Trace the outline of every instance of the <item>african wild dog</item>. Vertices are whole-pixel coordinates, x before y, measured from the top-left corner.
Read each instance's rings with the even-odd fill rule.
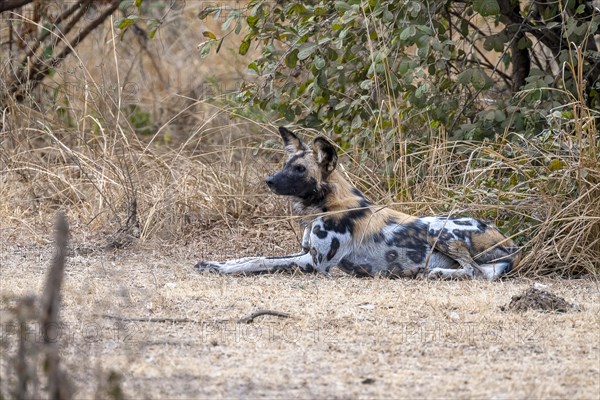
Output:
[[[492,280],[511,270],[519,261],[519,254],[512,240],[506,238],[493,226],[472,218],[416,217],[373,204],[336,169],[338,158],[334,147],[324,136],[314,139],[314,152],[289,129],[280,126],[279,131],[283,139],[288,159],[282,170],[266,178],[266,183],[273,193],[295,199],[294,212],[300,216],[304,230],[301,253],[280,257],[252,257],[219,262],[200,261],[195,268],[228,273],[271,272],[298,267],[305,271],[318,271],[327,274],[336,265],[345,272],[359,276],[421,277],[460,278],[481,277]]]

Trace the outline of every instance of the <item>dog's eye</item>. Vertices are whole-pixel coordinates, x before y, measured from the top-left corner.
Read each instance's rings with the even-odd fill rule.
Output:
[[[304,173],[306,170],[305,166],[301,165],[298,165],[294,167],[294,171],[298,173]]]

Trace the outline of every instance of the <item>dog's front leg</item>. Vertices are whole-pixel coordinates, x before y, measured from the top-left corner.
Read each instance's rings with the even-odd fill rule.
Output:
[[[296,267],[306,271],[313,271],[312,256],[308,253],[277,257],[250,257],[219,262],[211,261],[201,261],[194,266],[201,271],[212,271],[227,274],[262,273],[270,273],[285,270],[289,270]]]
[[[310,249],[311,233],[311,225],[309,225],[304,228],[302,243],[302,248],[306,254]]]

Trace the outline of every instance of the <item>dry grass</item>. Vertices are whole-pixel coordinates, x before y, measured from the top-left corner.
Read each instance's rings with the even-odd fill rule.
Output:
[[[292,275],[233,277],[197,274],[191,267],[198,259],[220,259],[261,254],[284,254],[297,249],[299,233],[288,217],[287,202],[266,193],[262,177],[276,169],[282,154],[272,126],[250,110],[237,110],[213,98],[235,89],[245,71],[226,41],[219,57],[200,60],[196,53],[198,23],[193,6],[172,17],[158,40],[148,42],[148,48],[112,40],[116,33],[107,25],[23,104],[10,104],[0,120],[0,227],[2,346],[0,397],[10,397],[15,378],[13,362],[17,341],[6,320],[18,297],[40,292],[52,250],[50,233],[55,211],[65,210],[73,232],[63,291],[61,357],[77,388],[76,398],[114,397],[120,387],[128,397],[170,398],[227,397],[407,397],[597,397],[600,349],[597,338],[600,310],[597,276],[600,266],[600,173],[593,118],[583,112],[573,131],[562,131],[549,140],[501,142],[497,144],[449,143],[443,132],[433,133],[431,144],[406,150],[412,144],[399,138],[391,145],[405,150],[391,154],[387,143],[380,150],[352,148],[342,157],[350,178],[373,199],[414,214],[470,214],[493,220],[526,247],[525,258],[516,278],[496,283],[411,281]],[[563,314],[507,313],[499,309],[541,274],[588,275],[584,280],[541,279],[554,292],[583,307],[583,311]],[[109,250],[105,248],[115,233],[126,228],[133,205],[137,203],[138,237],[128,250]],[[261,316],[251,325],[241,325],[234,322],[261,307],[289,313],[292,320]],[[101,314],[133,318],[166,318],[166,322],[117,321]],[[31,326],[31,341],[39,340],[39,327]],[[2,59],[2,73],[9,71],[9,60]],[[193,322],[168,322],[185,317]],[[138,121],[148,116],[149,127]],[[318,132],[304,131],[309,139]],[[365,160],[362,154],[380,155]]]

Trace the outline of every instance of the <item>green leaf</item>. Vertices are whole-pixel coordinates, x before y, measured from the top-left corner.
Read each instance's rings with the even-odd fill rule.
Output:
[[[320,56],[316,56],[313,63],[314,64],[316,69],[319,70],[321,70],[326,64],[326,62],[324,58]]]
[[[362,125],[362,119],[359,113],[357,113],[354,117],[351,124],[351,128],[354,129],[360,128]]]
[[[314,14],[317,16],[322,16],[326,15],[328,10],[326,7],[317,5],[314,9]]]
[[[430,48],[428,43],[423,46],[419,46],[417,53],[420,58],[422,59],[426,59],[426,58],[429,53]]]
[[[506,119],[506,114],[501,110],[495,110],[495,121],[500,122],[504,122]]]
[[[458,82],[464,85],[472,84],[475,89],[480,90],[486,89],[493,85],[494,81],[480,68],[470,68],[458,74],[457,78]]]
[[[469,25],[467,20],[465,19],[461,19],[460,30],[461,35],[464,37],[468,37],[469,33]]]
[[[471,82],[473,73],[473,69],[468,69],[458,74],[457,79],[457,81],[463,85],[467,85]]]
[[[481,15],[485,17],[488,16],[494,16],[500,14],[500,8],[497,0],[473,0],[473,9]]]
[[[490,110],[488,111],[484,111],[483,114],[484,119],[488,121],[494,121],[496,116],[495,117],[495,112],[494,110]]]
[[[518,49],[522,50],[531,48],[533,45],[532,41],[526,36],[521,37],[517,43],[517,45]]]
[[[288,68],[292,68],[296,67],[298,59],[298,54],[299,50],[298,49],[294,49],[294,50],[287,54],[285,59],[286,65]]]
[[[369,90],[372,86],[373,82],[370,80],[365,80],[361,82],[359,86],[360,86],[361,89],[365,90]]]
[[[413,70],[414,69],[414,65],[412,65],[412,61],[406,58],[399,63],[398,68],[398,74],[402,76],[406,75],[408,72]]]
[[[338,53],[334,49],[330,47],[327,51],[327,59],[330,61],[336,61],[338,57]]]
[[[295,118],[295,115],[292,108],[290,107],[289,106],[286,110],[285,115],[285,119],[289,122],[293,122]]]
[[[255,27],[258,21],[259,21],[259,17],[255,15],[249,15],[246,20],[247,20],[248,25],[251,27]]]
[[[402,40],[406,40],[410,38],[416,34],[416,30],[415,26],[411,26],[413,25],[406,27],[400,34],[400,39]]]
[[[383,14],[383,21],[387,23],[394,21],[394,14],[387,10],[385,10]]]
[[[348,106],[347,102],[344,100],[342,100],[336,105],[334,109],[337,111],[338,111]]]
[[[228,7],[222,6],[207,6],[206,8],[202,8],[204,9],[198,14],[198,18],[202,20],[212,14],[215,19],[218,19],[223,9],[228,9]]]
[[[135,4],[135,1],[133,0],[124,0],[120,2],[118,8],[121,11],[125,11],[131,6]]]
[[[425,25],[418,25],[417,27],[419,30],[420,31],[429,36],[433,36],[434,35],[434,31],[429,27]]]
[[[483,70],[479,68],[474,68],[476,69],[472,69],[471,82],[474,88],[478,90],[482,90],[487,88],[491,86],[494,82],[489,77]]]
[[[201,58],[205,58],[210,52],[212,46],[215,41],[213,40],[209,40],[202,43],[198,46],[199,53]]]
[[[566,163],[560,159],[553,159],[548,165],[549,170],[553,172],[556,171],[563,169],[566,165]]]
[[[503,52],[504,48],[504,44],[508,41],[508,36],[503,33],[498,33],[500,34],[491,35],[485,38],[483,46],[486,51],[491,51],[493,50],[497,52]]]
[[[156,19],[152,18],[154,19],[149,20],[148,24],[149,38],[152,39],[153,39],[160,26],[160,21]]]
[[[426,84],[422,84],[415,92],[415,97],[419,98],[420,99],[426,92],[428,88]]]
[[[292,3],[291,5],[286,8],[285,14],[289,16],[296,14],[300,15],[306,12],[306,8],[303,4],[299,3]]]
[[[248,65],[248,69],[253,71],[259,74],[259,70],[257,65],[256,62],[253,62]]]
[[[221,26],[221,29],[225,31],[229,29],[229,27],[233,21],[239,19],[240,15],[241,15],[239,10],[232,10],[228,15],[225,21]]]
[[[351,7],[348,3],[341,1],[336,1],[334,6],[336,10],[340,12],[344,12],[350,9],[351,9]]]
[[[42,55],[42,59],[45,60],[52,58],[53,51],[53,47],[51,46],[46,46],[43,51]]]
[[[205,31],[201,34],[203,34],[203,36],[211,39],[216,40],[217,38],[215,34],[209,31]]]
[[[311,56],[317,48],[317,44],[315,43],[309,42],[305,42],[299,47],[298,58],[300,60],[304,60]]]
[[[135,23],[138,19],[139,21],[139,16],[133,15],[125,18],[121,20],[116,21],[117,27],[122,30],[124,30]]]
[[[242,55],[246,55],[250,47],[251,41],[249,40],[244,39],[241,43],[239,49],[239,54]]]

